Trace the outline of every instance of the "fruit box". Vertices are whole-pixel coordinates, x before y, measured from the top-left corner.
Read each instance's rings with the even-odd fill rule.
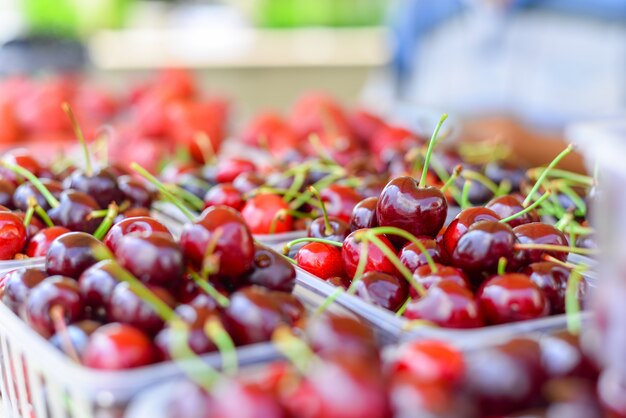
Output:
[[[180,367],[173,362],[166,362],[124,371],[99,371],[76,364],[28,326],[6,306],[0,302],[0,416],[4,418],[88,418],[119,417],[128,402],[139,392],[152,385],[184,376]],[[271,343],[260,343],[237,348],[237,355],[240,366],[245,367],[275,360],[281,356]],[[297,284],[293,292],[311,312],[325,299],[319,294]],[[11,261],[9,269],[0,265],[0,274],[19,267],[43,267],[43,258],[18,261]],[[200,357],[208,364],[217,369],[221,366],[220,353],[212,353]],[[337,305],[328,308],[334,312],[346,314],[346,310]]]

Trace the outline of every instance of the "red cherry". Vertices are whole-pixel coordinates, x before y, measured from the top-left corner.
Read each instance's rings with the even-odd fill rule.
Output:
[[[533,263],[526,267],[524,274],[528,275],[533,282],[543,291],[550,303],[550,310],[551,314],[560,314],[565,312],[565,297],[568,279],[571,273],[568,268],[552,262],[540,262]]]
[[[357,285],[357,294],[365,300],[376,305],[395,312],[402,306],[407,299],[409,294],[408,283],[404,278],[399,278],[393,275],[385,273],[371,271],[364,274]]]
[[[368,358],[378,363],[379,359],[379,354],[378,345],[373,330],[365,324],[357,319],[345,315],[329,314],[313,316],[309,321],[306,328],[306,334],[308,342],[312,349],[323,358],[327,358],[344,353],[350,353],[358,357]]]
[[[241,174],[247,172],[253,172],[257,171],[256,165],[252,162],[248,160],[237,158],[229,158],[231,159],[222,160],[217,164],[215,176],[215,180],[219,183],[228,183],[232,182]]]
[[[155,361],[155,350],[150,340],[143,332],[138,329],[128,325],[113,323],[102,327],[95,331],[91,336],[83,354],[83,364],[87,367],[108,370],[123,370],[142,366],[150,364]]]
[[[113,225],[104,238],[104,242],[111,251],[115,252],[119,241],[125,236],[132,233],[145,233],[149,234],[158,232],[171,236],[171,234],[167,228],[161,223],[153,218],[145,216],[138,217],[129,217],[122,220]]]
[[[23,250],[26,240],[26,230],[20,218],[16,215],[10,212],[0,212],[0,260],[9,260],[14,258],[16,254]]]
[[[520,244],[543,244],[563,246],[569,246],[568,241],[564,234],[554,226],[540,222],[534,222],[515,227],[513,230],[517,239]],[[568,256],[567,252],[538,250],[526,250],[518,251],[515,255],[515,261],[517,265],[522,266],[536,262],[545,261],[544,256],[549,255],[564,262]]]
[[[486,220],[493,221],[497,221],[501,219],[496,213],[489,209],[478,207],[463,209],[446,228],[442,238],[442,247],[447,255],[451,255],[456,247],[459,240],[468,230],[470,226],[477,222]]]
[[[335,276],[344,276],[342,261],[342,254],[341,249],[333,245],[316,242],[311,242],[299,249],[295,256],[295,260],[299,267],[320,278],[326,280]]]
[[[376,208],[378,201],[378,197],[369,197],[357,203],[353,209],[349,222],[351,231],[354,231],[358,229],[378,227],[378,223],[376,213]]]
[[[333,184],[323,189],[320,194],[326,205],[326,209],[329,216],[336,217],[346,222],[349,222],[354,208],[362,199],[362,196],[351,187],[335,184]]]
[[[288,232],[292,230],[292,215],[288,213],[289,209],[289,205],[280,196],[272,194],[261,194],[251,197],[240,212],[253,234],[264,234]]]
[[[223,205],[230,207],[236,210],[241,210],[245,204],[242,194],[238,189],[234,187],[232,183],[222,183],[214,186],[208,190],[204,197],[204,207],[205,209],[212,206]]]
[[[32,288],[33,288],[48,277],[43,270],[28,268],[21,268],[5,274],[2,278],[3,289],[2,294],[2,302],[10,308],[13,312],[18,313],[26,300]]]
[[[494,277],[484,282],[478,291],[477,296],[486,321],[492,324],[499,324],[537,318],[548,315],[550,306],[547,298],[541,290],[528,276],[523,274],[512,273]]]
[[[362,109],[357,109],[349,115],[349,121],[350,127],[356,138],[363,143],[366,144],[370,142],[378,131],[386,126],[385,122],[381,118],[370,112]]]
[[[493,210],[502,220],[523,210],[522,200],[518,197],[514,195],[505,195],[503,196],[495,197],[484,206],[491,210]],[[533,210],[512,220],[507,222],[512,228],[521,225],[540,221],[540,217],[536,210]]]
[[[53,241],[60,236],[72,231],[62,226],[54,226],[52,227],[44,228],[32,236],[26,248],[26,255],[30,257],[37,257],[46,255]]]
[[[280,158],[300,145],[298,140],[295,134],[285,120],[280,115],[270,112],[265,112],[258,115],[245,126],[242,135],[243,142],[259,147],[261,139],[265,141],[270,152],[275,156]]]
[[[428,289],[432,286],[443,281],[452,281],[464,287],[469,290],[472,289],[467,275],[462,270],[454,267],[441,265],[436,263],[437,271],[433,272],[430,265],[426,264],[417,268],[412,277],[426,289]],[[413,287],[410,287],[411,297],[419,297]]]
[[[342,254],[343,268],[348,277],[354,277],[356,272],[361,253],[362,243],[356,240],[358,234],[367,231],[364,229],[352,232],[344,241],[342,248]],[[367,243],[368,250],[367,255],[367,260],[364,272],[373,271],[388,273],[393,275],[397,274],[397,270],[390,260],[386,257],[380,249],[372,243]],[[383,236],[377,237],[395,253],[395,249],[389,240]]]
[[[427,264],[427,260],[420,249],[415,243],[409,242],[401,250],[399,255],[401,263],[405,265],[412,273],[419,267]],[[434,239],[427,237],[417,237],[417,238],[427,251],[431,258],[436,262],[440,262],[441,258],[439,255],[439,250],[436,242]]]
[[[464,377],[465,371],[465,363],[463,353],[453,347],[449,344],[441,341],[431,340],[410,342],[400,347],[390,366],[394,373],[406,371],[411,374],[424,383],[435,383],[453,386],[461,382]]]

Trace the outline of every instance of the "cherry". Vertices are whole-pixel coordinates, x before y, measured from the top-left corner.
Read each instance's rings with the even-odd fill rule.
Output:
[[[206,323],[210,318],[218,316],[215,310],[208,307],[203,307],[187,305],[181,305],[176,308],[175,312],[180,319],[189,325],[189,335],[187,344],[195,353],[199,355],[215,351],[217,348],[210,338],[205,334],[204,327]],[[168,325],[160,331],[155,338],[155,343],[161,354],[166,359],[171,359],[172,330]]]
[[[405,245],[402,248],[399,255],[400,260],[412,273],[419,267],[428,263],[427,259],[415,243],[410,242]],[[428,237],[416,237],[424,247],[434,262],[440,262],[441,258],[439,254],[439,250],[435,240]]]
[[[491,324],[499,324],[532,319],[547,316],[550,308],[548,300],[542,291],[527,275],[516,273],[511,273],[493,277],[483,283],[476,294],[486,321]]]
[[[143,182],[129,175],[120,175],[117,179],[119,189],[123,195],[123,200],[130,202],[131,207],[137,207],[150,208],[155,197],[155,193]]]
[[[379,356],[377,341],[372,329],[357,319],[348,316],[327,313],[323,315],[317,315],[310,318],[306,328],[306,338],[311,348],[323,358],[327,358],[344,353],[350,353],[356,357],[359,357],[378,360]]]
[[[236,189],[242,194],[250,193],[257,189],[265,183],[265,179],[257,172],[243,172],[236,177],[233,181],[232,186]]]
[[[486,204],[485,208],[493,210],[502,220],[521,211],[524,209],[521,199],[513,195],[502,195],[504,196],[495,197]],[[521,225],[540,221],[540,217],[536,210],[532,210],[524,214],[507,222],[512,228],[514,228]]]
[[[13,196],[16,189],[13,183],[5,179],[0,177],[0,205],[10,208],[13,208]]]
[[[17,254],[23,250],[26,240],[26,229],[20,218],[16,215],[10,212],[0,211],[0,260],[9,260],[14,258],[16,254]]]
[[[540,222],[534,222],[515,227],[513,230],[517,239],[520,244],[543,244],[565,246],[569,245],[567,239],[563,233],[554,226]],[[567,260],[568,253],[564,252],[540,250],[541,249],[535,249],[531,250],[522,250],[515,253],[515,262],[521,266],[536,262],[545,261],[544,257],[548,255],[562,261]]]
[[[441,238],[442,242],[442,247],[447,255],[451,255],[457,245],[459,240],[468,230],[470,226],[477,222],[486,220],[493,221],[497,221],[501,219],[495,212],[490,209],[478,207],[463,209],[446,228],[444,233]]]
[[[328,278],[326,281],[334,286],[344,288],[342,289],[346,290],[350,287],[351,280],[345,277],[335,276]]]
[[[113,258],[106,246],[91,235],[83,232],[73,232],[61,235],[52,242],[46,256],[46,269],[49,275],[63,275],[74,278],[78,278],[85,270],[103,259]]]
[[[205,209],[212,206],[223,205],[230,207],[236,210],[241,210],[245,204],[242,193],[230,183],[221,183],[210,188],[204,196],[204,207]]]
[[[501,257],[510,258],[513,253],[513,248],[516,240],[512,229],[507,225],[499,222],[489,221],[481,221],[471,225],[467,231],[458,241],[456,247],[450,254],[451,260],[455,266],[469,272],[482,272],[495,270]]]
[[[465,362],[463,353],[456,349],[448,343],[434,340],[425,340],[410,342],[400,346],[389,367],[394,374],[405,372],[409,373],[415,377],[420,381],[426,383],[435,383],[453,387],[461,383],[465,375]]]
[[[414,271],[413,278],[418,282],[426,289],[428,289],[432,286],[443,281],[452,281],[468,289],[472,289],[467,275],[462,270],[454,267],[441,265],[442,264],[436,264],[436,273],[431,269],[430,265],[426,264],[419,267]],[[413,287],[410,287],[410,292],[412,297],[419,297]]]
[[[565,297],[568,279],[571,273],[569,269],[553,262],[539,262],[528,265],[524,271],[524,274],[528,275],[533,282],[542,290],[550,303],[550,313],[554,315],[564,313],[565,311]]]
[[[12,205],[13,205],[18,209],[25,211],[29,209],[29,200],[32,198],[45,210],[51,209],[49,203],[46,199],[33,184],[29,182],[25,182],[16,188],[13,197]],[[57,181],[46,179],[40,179],[41,182],[55,198],[59,198],[64,189],[62,185]]]
[[[160,222],[151,217],[143,216],[138,217],[132,217],[126,218],[118,222],[110,228],[103,241],[112,252],[115,252],[120,240],[125,236],[132,233],[146,233],[144,234],[161,233],[171,237],[169,230]]]
[[[202,199],[213,185],[212,183],[209,183],[200,178],[196,174],[190,173],[185,173],[177,178],[176,185],[184,190],[185,190],[200,199]]]
[[[52,226],[54,227],[43,228],[32,236],[29,241],[25,252],[28,257],[38,257],[46,255],[53,241],[60,236],[70,232],[70,230],[61,226]]]
[[[93,233],[99,226],[101,219],[90,217],[93,212],[101,209],[96,200],[87,194],[72,190],[66,190],[60,195],[59,206],[51,209],[48,212],[49,217],[55,225],[63,226],[73,231],[79,231]]]
[[[443,193],[433,186],[421,187],[413,177],[397,177],[389,182],[381,194],[376,207],[377,221],[380,226],[394,226],[405,230],[415,236],[427,236],[434,237],[444,224],[447,214],[447,201]]]
[[[352,232],[344,241],[342,248],[342,254],[343,268],[348,277],[354,277],[357,270],[358,263],[361,256],[362,243],[356,239],[360,233],[364,233],[368,230],[363,229]],[[397,269],[378,247],[370,242],[367,245],[367,260],[364,272],[375,271],[393,274],[397,274]],[[395,249],[389,240],[383,236],[377,237],[395,253]]]
[[[86,269],[81,275],[78,281],[81,294],[86,304],[94,310],[106,309],[110,303],[111,296],[115,287],[120,281],[118,274],[119,265],[113,260],[103,260]]]
[[[352,188],[343,185],[335,184],[331,184],[331,185],[322,190],[320,194],[325,203],[328,215],[341,219],[345,222],[349,222],[354,207],[362,200],[362,196]]]
[[[289,213],[289,205],[279,196],[274,194],[264,193],[252,197],[245,205],[241,211],[241,214],[253,234],[266,234],[287,232],[292,230],[292,217]]]
[[[525,178],[525,171],[517,166],[513,164],[502,161],[489,162],[485,167],[485,175],[492,181],[497,184],[501,184],[503,181],[507,181],[511,186],[511,191],[519,191],[520,185]]]
[[[251,284],[262,286],[271,290],[291,293],[295,285],[296,272],[291,264],[275,251],[261,245],[255,244],[255,251],[253,269],[246,277],[246,281]]]
[[[274,331],[278,326],[286,324],[291,325],[288,318],[282,310],[280,305],[274,297],[275,293],[259,286],[251,286],[239,290],[233,293],[230,298],[230,305],[225,309],[223,320],[226,328],[233,339],[239,345],[243,345],[269,341]]]
[[[219,417],[231,417],[252,418],[256,417],[271,418],[288,418],[287,413],[284,411],[276,397],[272,395],[270,391],[253,382],[244,382],[233,380],[225,380],[217,385],[214,392],[214,416]]]
[[[257,169],[254,163],[248,160],[237,158],[230,158],[230,159],[218,161],[215,178],[218,183],[229,183],[242,173],[247,172],[255,172]]]
[[[588,356],[585,352],[585,347],[581,346],[582,343],[578,337],[564,330],[554,332],[544,338],[540,341],[542,353],[542,359],[546,369],[546,372],[550,378],[577,377],[593,380],[597,379],[598,375],[598,368]]]
[[[20,269],[14,270],[4,275],[3,280],[4,286],[4,290],[2,294],[2,302],[14,312],[18,314],[32,288],[34,287],[44,280],[47,276],[44,271],[33,268],[22,268]]]
[[[169,233],[157,232],[136,232],[124,236],[117,242],[115,253],[117,259],[121,266],[127,270],[141,281],[147,284],[168,286],[176,283],[182,279],[185,267],[183,254],[178,244],[174,241]]]
[[[150,340],[143,332],[136,328],[128,325],[113,323],[101,327],[92,334],[85,348],[83,358],[83,364],[87,367],[109,370],[123,370],[142,366],[150,364],[155,361],[155,350]]]
[[[73,189],[91,196],[95,199],[99,206],[103,208],[108,206],[112,202],[120,204],[124,198],[124,195],[118,187],[116,176],[104,167],[103,169],[96,170],[91,173],[81,170],[76,170],[71,173],[69,177],[65,179],[63,184],[66,189]]]
[[[474,299],[474,295],[465,287],[451,280],[443,280],[438,283],[432,285],[425,296],[420,299],[412,301],[408,304],[407,308],[404,314],[405,317],[412,320],[424,320],[432,322],[437,325],[448,328],[475,328],[483,326],[482,314],[477,300]]]
[[[42,281],[30,290],[26,301],[25,310],[26,320],[33,329],[44,336],[48,337],[54,333],[55,329],[54,321],[52,312],[53,307],[62,307],[63,321],[67,324],[75,322],[83,317],[85,306],[76,281],[67,277],[57,275],[51,276]]]
[[[354,206],[349,222],[350,228],[352,232],[358,229],[378,227],[378,223],[376,213],[376,209],[378,201],[378,197],[369,197],[362,200]]]
[[[14,149],[4,153],[1,159],[2,162],[22,167],[37,176],[39,176],[44,171],[41,165],[26,149],[20,148],[22,149]],[[10,170],[0,166],[0,176],[10,181],[17,185],[21,180],[19,176]]]
[[[395,312],[399,309],[408,298],[409,292],[407,281],[386,273],[370,271],[364,274],[357,285],[357,293],[360,297],[369,302]]]
[[[204,211],[195,222],[185,224],[182,231],[180,241],[186,259],[197,267],[202,265],[208,245],[213,239],[215,243],[215,249],[213,254],[219,257],[219,268],[218,275],[230,278],[235,278],[251,270],[254,263],[254,242],[250,231],[239,214],[231,208],[220,206],[215,206]]]
[[[66,330],[68,336],[63,336],[58,332],[52,336],[49,340],[51,344],[61,351],[65,351],[65,345],[64,338],[69,337],[73,348],[78,356],[81,358],[89,340],[89,336],[102,324],[94,321],[84,320],[68,326]]]
[[[295,256],[295,260],[299,267],[316,276],[324,280],[337,276],[345,276],[342,263],[342,252],[340,248],[329,244],[317,242],[309,242],[299,249]]]
[[[122,282],[115,285],[110,295],[109,303],[106,309],[109,321],[129,324],[142,330],[149,334],[155,334],[163,328],[164,324],[163,320],[153,309],[149,304],[132,291],[128,283]],[[150,291],[157,297],[170,307],[175,307],[175,300],[168,291],[163,288],[155,286],[149,286]]]

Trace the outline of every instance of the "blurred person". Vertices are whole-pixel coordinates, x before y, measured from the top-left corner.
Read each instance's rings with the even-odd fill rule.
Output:
[[[564,147],[562,139],[563,128],[568,122],[611,114],[626,107],[626,0],[398,0],[394,5],[390,22],[393,45],[392,65],[366,90],[365,99],[375,98],[378,104],[384,96],[387,103],[411,103],[420,106],[440,109],[464,117],[464,139],[498,137],[508,142],[515,157],[534,165],[550,159]],[[580,159],[571,158],[565,168],[580,168]]]

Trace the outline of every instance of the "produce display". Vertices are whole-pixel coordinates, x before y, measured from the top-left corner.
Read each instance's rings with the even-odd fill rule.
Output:
[[[599,249],[587,217],[597,190],[596,178],[559,169],[558,163],[573,150],[570,145],[545,167],[517,167],[504,159],[501,147],[488,143],[467,144],[450,140],[445,115],[426,132],[361,109],[347,109],[325,94],[307,94],[296,102],[287,117],[267,111],[236,127],[229,123],[229,102],[203,95],[189,73],[168,70],[121,98],[68,78],[46,80],[9,79],[0,88],[10,100],[3,101],[2,145],[29,139],[29,149],[10,148],[0,155],[0,315],[21,318],[18,327],[36,332],[46,348],[86,373],[133,373],[153,376],[158,367],[172,367],[172,376],[190,380],[168,394],[156,417],[319,417],[506,416],[537,407],[548,417],[557,408],[579,407],[600,417],[602,407],[594,392],[599,368],[578,343],[584,310],[595,285],[592,257]],[[533,322],[549,316],[562,316],[550,336],[522,335],[510,342],[485,340],[483,346],[462,352],[462,338],[478,328],[528,322],[527,332],[546,330]],[[463,329],[467,334],[450,334],[446,342],[425,338],[397,345],[401,333],[387,335],[370,317],[370,306],[412,329]],[[46,408],[34,399],[49,389],[13,389],[11,381],[21,367],[8,365],[0,378],[3,399],[38,418]],[[109,414],[132,417],[146,405],[129,395]],[[268,353],[252,367],[239,365],[245,350]],[[71,410],[85,405],[83,399],[54,403],[54,408]],[[52,143],[77,151],[57,155],[40,151]],[[2,350],[5,366],[16,362],[16,348]],[[344,302],[352,297],[367,302],[367,310]],[[485,360],[498,362],[498,373],[488,370]],[[20,360],[26,367],[35,367],[36,359]],[[107,416],[95,405],[89,413]],[[553,353],[563,347],[567,360]]]

